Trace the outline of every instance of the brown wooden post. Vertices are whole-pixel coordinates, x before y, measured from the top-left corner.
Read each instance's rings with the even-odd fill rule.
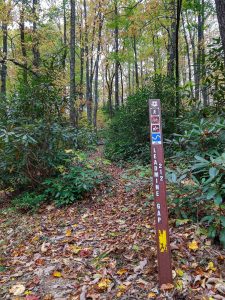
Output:
[[[156,238],[158,258],[158,262],[159,280],[160,285],[170,283],[172,283],[172,276],[171,255],[169,234],[168,219],[168,212],[166,198],[166,191],[165,168],[164,156],[163,143],[162,128],[161,111],[161,107],[160,100],[150,100],[149,103],[150,127],[151,154],[152,166],[153,187],[154,193],[155,212],[156,232]]]

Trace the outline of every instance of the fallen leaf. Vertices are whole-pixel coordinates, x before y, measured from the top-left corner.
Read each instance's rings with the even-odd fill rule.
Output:
[[[179,277],[182,277],[184,274],[183,270],[179,269],[178,270],[177,268],[176,273]]]
[[[111,284],[111,280],[106,278],[102,279],[98,284],[98,287],[99,289],[105,291],[103,290],[107,290],[110,286]]]
[[[126,269],[121,269],[117,271],[117,274],[121,276],[127,273],[129,271]]]
[[[148,299],[155,299],[156,298],[156,294],[154,292],[150,292],[148,295]]]
[[[92,253],[92,250],[88,248],[86,249],[84,249],[80,250],[79,255],[81,257],[90,257]]]
[[[42,253],[46,253],[48,250],[48,248],[50,244],[48,243],[46,243],[44,242],[41,247],[41,251]]]
[[[72,234],[72,230],[71,229],[67,229],[66,231],[66,235],[67,237],[71,237]]]
[[[57,278],[61,278],[62,276],[61,272],[57,271],[54,271],[53,276]]]
[[[25,291],[25,286],[20,284],[16,285],[12,286],[12,288],[8,291],[15,296],[19,296],[23,294]]]
[[[209,262],[209,263],[206,269],[207,271],[211,270],[212,271],[216,271],[217,270],[216,267],[215,267],[213,262]]]
[[[192,242],[188,244],[188,248],[191,250],[195,251],[199,249],[198,244],[194,239]]]
[[[224,296],[225,294],[225,282],[221,283],[219,283],[215,285],[215,287],[219,293],[223,294]]]
[[[75,245],[71,245],[70,248],[71,252],[75,254],[78,254],[82,249],[82,248]]]

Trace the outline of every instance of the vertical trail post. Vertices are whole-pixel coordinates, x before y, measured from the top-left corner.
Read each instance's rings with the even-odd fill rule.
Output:
[[[164,156],[163,143],[162,128],[161,109],[161,105],[160,100],[149,100],[150,129],[151,155],[152,167],[153,187],[154,193],[155,213],[156,233],[156,237],[158,260],[159,281],[160,285],[165,284],[172,283],[172,276],[171,255],[169,234],[168,219],[168,212],[166,198],[166,191],[165,168]]]

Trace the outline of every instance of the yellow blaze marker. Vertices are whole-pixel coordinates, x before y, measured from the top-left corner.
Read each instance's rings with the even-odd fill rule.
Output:
[[[168,251],[167,244],[167,234],[166,230],[161,231],[160,229],[159,231],[159,244],[160,252],[163,253]]]

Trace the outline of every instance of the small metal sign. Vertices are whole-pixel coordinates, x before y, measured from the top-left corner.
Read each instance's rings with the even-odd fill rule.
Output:
[[[165,171],[164,152],[163,147],[162,128],[161,111],[161,107],[160,100],[150,100],[149,103],[150,125],[151,156],[152,160],[152,169],[153,183],[154,197],[155,209],[156,231],[156,239],[157,245],[158,261],[159,281],[160,285],[170,283],[172,283],[172,276],[171,255],[169,234],[168,219],[168,212],[166,198],[166,188]]]

